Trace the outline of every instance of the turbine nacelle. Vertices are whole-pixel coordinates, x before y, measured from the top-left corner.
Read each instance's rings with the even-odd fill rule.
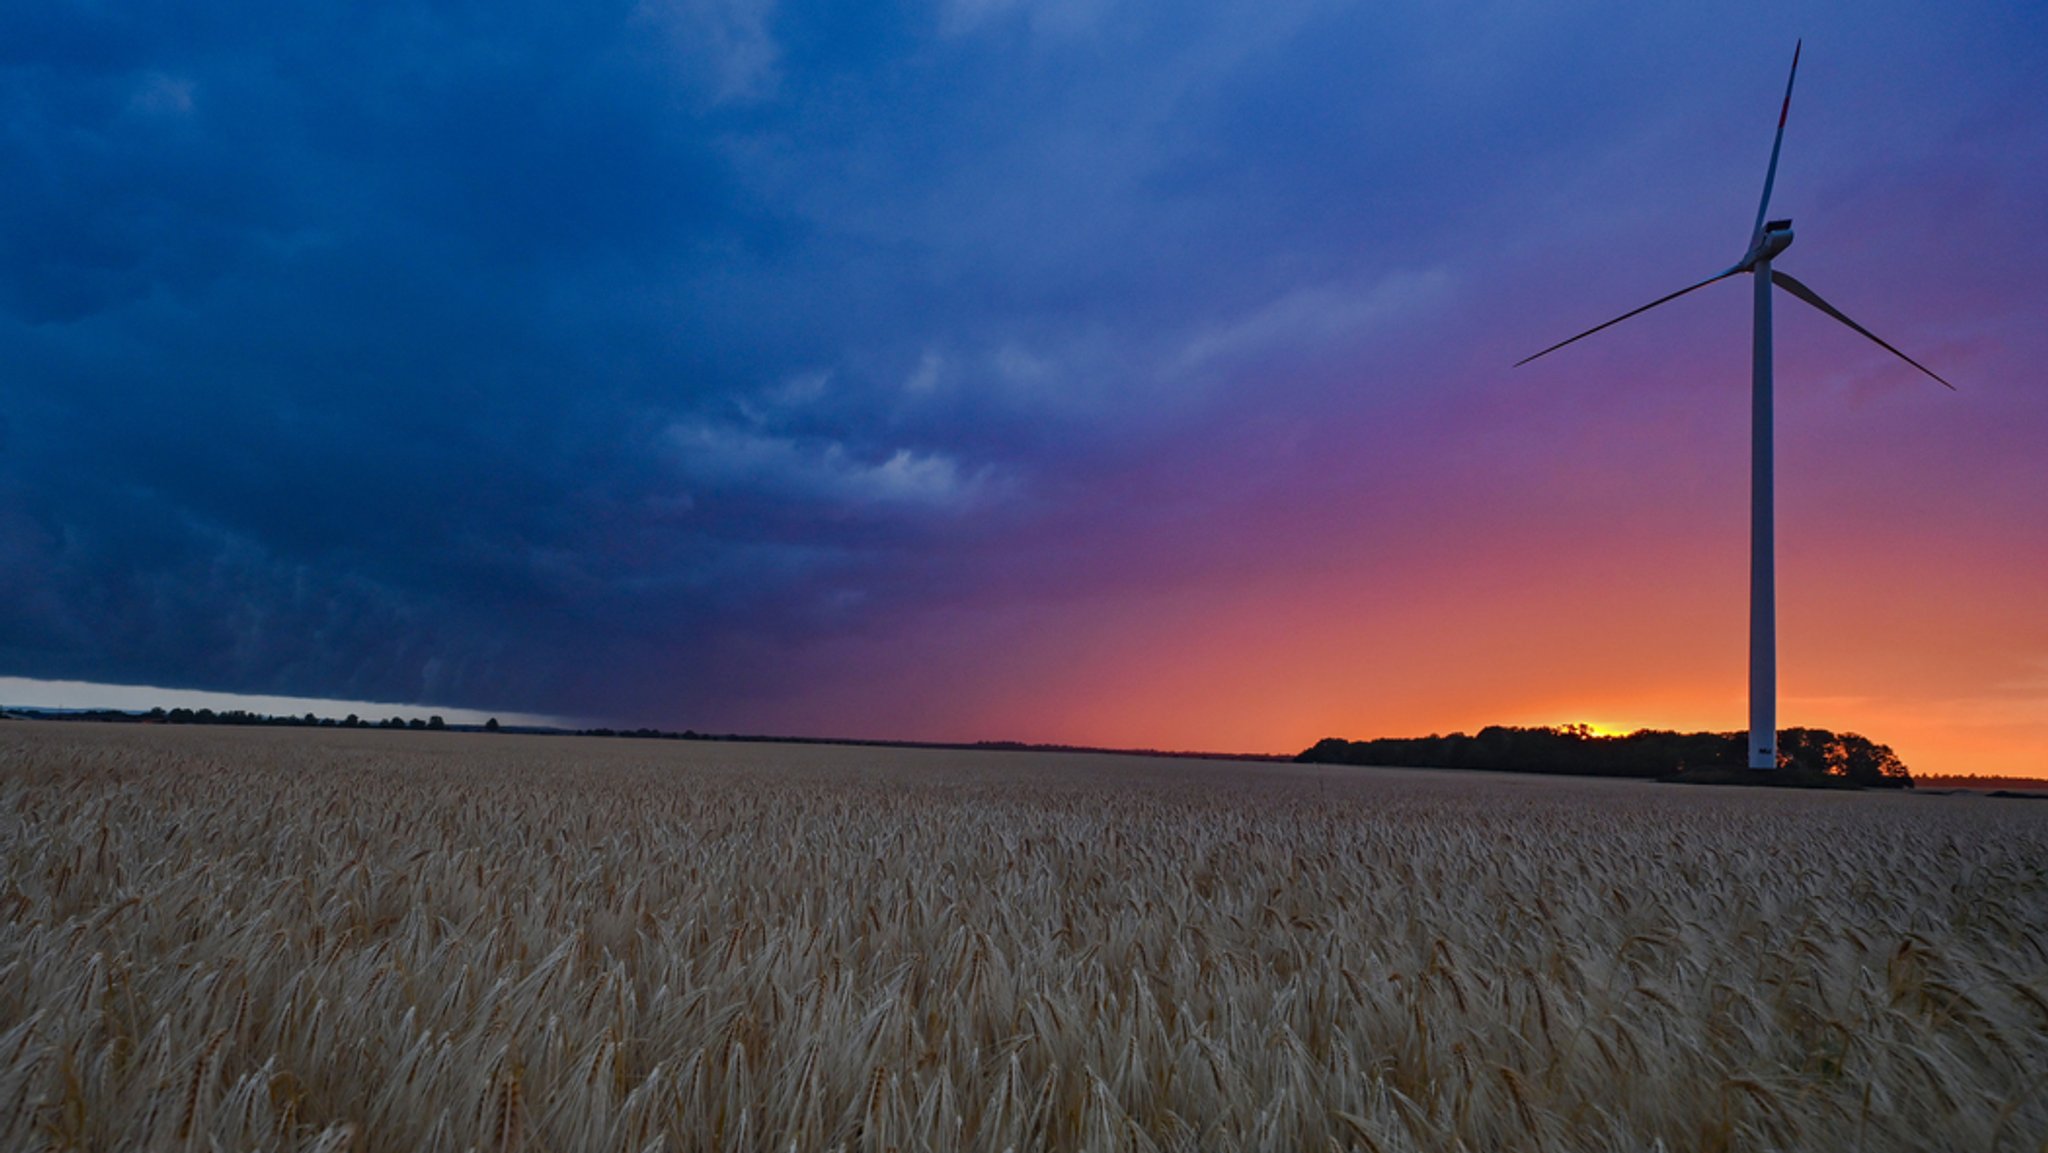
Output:
[[[1770,220],[1749,253],[1744,258],[1737,267],[1743,271],[1753,271],[1758,263],[1768,261],[1789,247],[1794,238],[1791,220]]]

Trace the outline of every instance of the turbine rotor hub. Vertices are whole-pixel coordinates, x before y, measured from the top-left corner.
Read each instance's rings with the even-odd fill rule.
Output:
[[[1743,267],[1752,268],[1759,262],[1770,260],[1783,251],[1792,243],[1794,236],[1791,220],[1787,219],[1769,221],[1752,251],[1743,263]]]

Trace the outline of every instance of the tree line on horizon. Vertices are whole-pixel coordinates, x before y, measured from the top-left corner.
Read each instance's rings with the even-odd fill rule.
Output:
[[[1746,770],[1747,733],[1688,733],[1646,729],[1623,735],[1596,736],[1586,724],[1548,727],[1487,726],[1472,736],[1461,732],[1412,738],[1383,738],[1355,741],[1328,737],[1296,756],[1298,762],[1394,767],[1417,767],[1656,779],[1686,773]],[[1867,787],[1913,787],[1909,770],[1891,748],[1858,734],[1794,727],[1779,732],[1779,768]]]
[[[54,719],[119,723],[364,728],[440,731],[455,728],[479,728],[485,731],[497,731],[500,726],[494,717],[481,726],[449,725],[441,715],[431,715],[427,718],[394,716],[380,720],[366,719],[352,713],[341,719],[322,717],[310,712],[302,716],[264,714],[238,709],[216,710],[204,707],[196,709],[185,707],[166,709],[160,706],[143,711],[108,708],[70,709],[16,708],[0,711],[0,715],[10,715],[33,719]]]

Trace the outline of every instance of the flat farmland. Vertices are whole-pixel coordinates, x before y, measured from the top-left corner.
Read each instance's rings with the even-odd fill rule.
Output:
[[[328,730],[129,727],[3,722],[0,741],[0,1148],[299,1150],[936,1150],[2041,1149],[2048,1124],[2048,804],[1969,797],[1719,790],[1618,782],[1101,756]]]

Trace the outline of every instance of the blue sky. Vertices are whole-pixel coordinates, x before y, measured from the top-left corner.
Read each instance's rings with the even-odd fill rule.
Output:
[[[1745,294],[1729,292],[1536,372],[1504,366],[1573,330],[1728,265],[1745,239],[1793,37],[1807,37],[1777,205],[1802,226],[1786,267],[1965,389],[1942,396],[1816,325],[1784,338],[1786,371],[1819,381],[1786,417],[1789,532],[1825,538],[1863,593],[1834,597],[1842,572],[1788,570],[1816,602],[1859,604],[1873,636],[1931,589],[1976,588],[2003,613],[1910,607],[1922,648],[1868,640],[1788,658],[1788,687],[1873,730],[1910,709],[1991,708],[2011,749],[2048,733],[2048,623],[2021,571],[2046,558],[2040,375],[2048,18],[2031,6],[1206,3],[976,2],[818,7],[740,0],[633,3],[20,5],[0,17],[0,675],[466,707],[715,729],[1295,748],[1329,732],[1417,731],[1554,707],[1658,719],[1712,713],[1720,691],[1680,677],[1653,700],[1628,695],[1670,636],[1720,635],[1652,577],[1631,586],[1625,644],[1587,646],[1534,625],[1616,602],[1597,574],[1712,567],[1740,549],[1739,443],[1745,402],[1713,382],[1741,369]],[[1577,680],[1545,698],[1559,660]]]

